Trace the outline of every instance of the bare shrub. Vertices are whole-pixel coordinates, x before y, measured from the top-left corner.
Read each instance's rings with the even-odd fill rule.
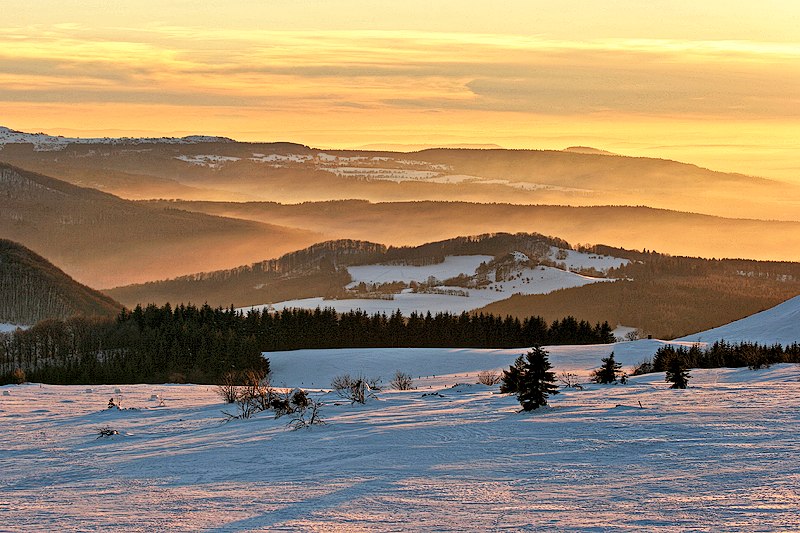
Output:
[[[320,401],[306,398],[307,400],[306,404],[303,408],[296,411],[294,416],[288,426],[293,430],[297,430],[310,427],[316,425],[323,425],[326,423],[322,418],[320,414],[320,409],[323,405]]]
[[[478,383],[489,386],[494,386],[502,381],[502,376],[500,372],[496,371],[489,370],[480,371],[477,375]]]
[[[397,390],[409,390],[413,389],[413,380],[411,375],[397,370],[394,377],[390,383],[391,387]]]
[[[309,405],[311,401],[305,391],[301,389],[295,389],[291,391],[286,391],[279,393],[274,393],[270,405],[275,413],[275,418],[279,418],[285,415],[292,414],[305,410]]]
[[[375,391],[382,391],[381,378],[379,377],[367,377],[363,378],[367,385],[370,390]]]
[[[220,382],[216,387],[216,392],[226,403],[231,404],[236,402],[238,396],[240,379],[238,372],[227,372],[221,377]]]
[[[98,438],[110,437],[119,434],[119,432],[107,426],[103,426],[105,427],[102,427],[97,430],[98,434]]]
[[[653,363],[651,359],[644,359],[637,365],[633,368],[632,375],[634,376],[652,373],[655,371]]]
[[[364,404],[371,391],[377,390],[369,385],[371,383],[375,384],[378,378],[366,378],[362,376],[353,377],[348,374],[343,374],[333,378],[331,385],[334,391],[341,397],[348,400],[352,403],[357,403]]]
[[[310,404],[310,400],[307,395],[305,391],[301,389],[296,389],[292,394],[289,401],[292,406],[299,410],[303,410],[307,408]]]
[[[236,418],[245,419],[251,418],[256,413],[270,409],[276,394],[269,382],[269,375],[263,370],[247,370],[247,371],[229,376],[229,384],[220,386],[217,391],[222,395],[221,389],[233,398],[239,413],[235,415],[222,411],[230,419]]]
[[[583,390],[583,386],[579,382],[577,374],[566,372],[561,372],[557,379],[562,383],[564,387],[571,388],[578,390]]]
[[[11,377],[15,384],[23,384],[26,380],[26,374],[24,370],[20,368],[17,368],[12,372]]]
[[[331,386],[338,394],[342,395],[342,391],[346,391],[352,387],[353,379],[349,374],[343,374],[334,377],[331,382]]]
[[[624,340],[629,341],[635,341],[643,338],[643,333],[638,329],[627,332],[624,336]]]

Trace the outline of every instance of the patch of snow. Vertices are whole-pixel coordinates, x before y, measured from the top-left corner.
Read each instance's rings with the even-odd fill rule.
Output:
[[[220,168],[225,163],[239,161],[238,157],[214,155],[181,155],[174,158],[194,165],[203,166],[207,166],[211,168]]]
[[[638,330],[639,328],[620,325],[618,325],[612,332],[615,338],[621,341],[624,340],[626,335],[633,332]]]
[[[406,181],[424,181],[439,174],[435,171],[369,167],[333,167],[323,169],[338,176],[351,177],[355,177],[374,180],[387,181],[392,181],[398,183]]]
[[[266,155],[262,154],[253,154],[253,157],[248,160],[260,163],[304,163],[313,159],[312,155],[294,154],[283,155],[281,154],[270,154]]]
[[[9,333],[14,331],[17,329],[26,329],[31,326],[8,323],[0,323],[0,333]]]
[[[566,250],[556,247],[551,247],[551,259],[558,262],[562,262],[571,270],[577,270],[593,268],[600,272],[606,272],[611,268],[618,268],[626,265],[630,263],[629,259],[618,258],[610,256],[574,251],[576,250]],[[558,259],[559,252],[562,256],[566,253],[566,259]]]
[[[439,280],[443,280],[463,274],[471,276],[475,274],[476,270],[481,263],[487,263],[493,260],[493,256],[483,255],[470,255],[466,256],[446,256],[444,262],[438,264],[418,266],[410,265],[387,265],[381,264],[347,267],[353,281],[348,287],[353,287],[362,282],[374,284],[395,281],[400,281],[408,283],[412,281],[425,282],[432,276]]]

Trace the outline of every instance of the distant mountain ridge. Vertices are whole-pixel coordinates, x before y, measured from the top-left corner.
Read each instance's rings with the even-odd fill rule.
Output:
[[[122,306],[110,297],[77,282],[44,258],[23,246],[10,240],[0,239],[0,322],[31,325],[41,320],[51,318],[65,319],[75,315],[108,317],[113,316],[120,311]]]
[[[178,138],[174,137],[102,137],[98,138],[66,137],[58,135],[50,135],[42,132],[34,133],[27,133],[0,126],[0,146],[8,144],[32,144],[38,151],[52,151],[62,150],[70,144],[152,144],[160,143],[169,144],[191,144],[211,142],[236,142],[232,139],[218,136],[192,135]]]
[[[160,199],[299,202],[357,199],[379,202],[412,201],[458,201],[490,203],[586,206],[611,205],[641,206],[730,217],[741,217],[768,220],[800,220],[800,186],[768,179],[707,169],[695,165],[663,159],[623,156],[588,147],[571,147],[564,150],[512,150],[496,148],[433,148],[409,152],[320,149],[287,142],[245,143],[224,138],[193,136],[177,139],[75,139],[6,132],[6,139],[26,141],[0,144],[0,161],[131,199]]]

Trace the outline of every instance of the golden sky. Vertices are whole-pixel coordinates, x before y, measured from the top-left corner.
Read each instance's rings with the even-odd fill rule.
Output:
[[[704,0],[505,1],[263,0],[213,2],[173,0],[0,1],[0,124],[19,130],[83,136],[218,134],[242,140],[293,141],[320,147],[351,147],[376,144],[416,144],[491,143],[511,148],[561,148],[572,145],[588,145],[625,154],[676,159],[715,168],[800,182],[800,2],[793,0],[730,1]]]

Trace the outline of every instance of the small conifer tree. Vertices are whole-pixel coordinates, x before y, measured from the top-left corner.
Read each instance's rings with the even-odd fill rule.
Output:
[[[665,381],[672,383],[670,388],[679,389],[686,389],[688,385],[688,380],[691,376],[685,368],[683,360],[680,356],[676,355],[670,359],[667,367]]]
[[[550,395],[558,393],[555,373],[550,371],[552,367],[548,359],[548,353],[542,348],[537,346],[524,355],[518,357],[515,362],[509,369],[504,371],[503,380],[500,391],[506,393],[515,393],[524,411],[531,411],[547,404],[547,399]]]
[[[601,359],[602,365],[601,367],[593,372],[592,380],[596,383],[605,384],[616,383],[620,377],[624,377],[624,374],[621,369],[622,368],[622,364],[615,361],[613,351],[609,356]]]

